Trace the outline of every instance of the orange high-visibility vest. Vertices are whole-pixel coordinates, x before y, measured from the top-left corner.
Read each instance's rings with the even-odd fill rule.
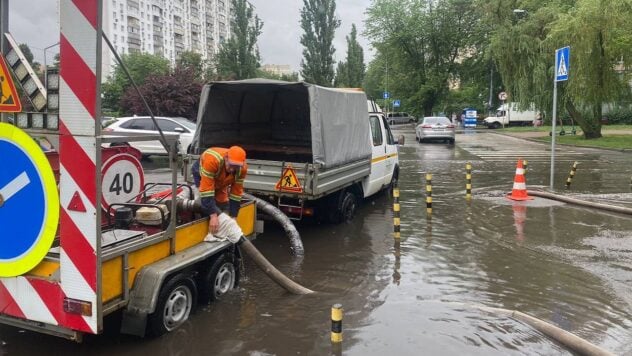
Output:
[[[247,166],[246,162],[234,175],[226,173],[225,164],[225,158],[228,148],[212,147],[203,152],[200,158],[200,196],[203,198],[208,197],[212,197],[219,203],[226,203],[230,199],[239,203],[244,192],[243,183],[247,173]],[[227,188],[230,187],[230,195]]]

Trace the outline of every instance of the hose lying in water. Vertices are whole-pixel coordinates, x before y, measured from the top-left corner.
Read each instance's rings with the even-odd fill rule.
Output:
[[[250,241],[242,237],[239,243],[242,250],[252,258],[259,268],[269,276],[272,280],[291,293],[301,295],[314,293],[314,291],[304,287],[293,281],[278,270],[258,251]]]
[[[630,215],[632,215],[632,208],[629,208],[605,204],[586,201],[581,200],[565,196],[542,191],[534,190],[529,190],[527,194],[540,197],[577,205],[591,208],[595,208],[612,212]]]
[[[298,256],[304,256],[304,247],[300,235],[291,220],[280,210],[275,206],[265,201],[250,194],[245,193],[243,196],[248,199],[255,201],[257,207],[276,221],[283,227],[290,241],[292,254]]]
[[[529,325],[549,337],[555,340],[576,352],[582,355],[599,356],[613,355],[613,354],[575,335],[552,324],[518,311],[499,308],[476,306],[480,310],[496,314],[507,316],[523,322]]]

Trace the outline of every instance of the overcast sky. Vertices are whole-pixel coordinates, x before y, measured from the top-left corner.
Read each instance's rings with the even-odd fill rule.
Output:
[[[304,1],[298,0],[249,0],[256,7],[256,12],[264,24],[261,35],[258,42],[262,59],[262,64],[289,64],[294,71],[299,71],[302,57],[302,47],[299,41],[302,31],[299,24],[300,16],[300,10]],[[10,10],[9,29],[18,43],[27,43],[31,49],[37,62],[44,63],[44,48],[59,42],[59,33],[57,1],[51,0],[10,0]],[[361,36],[364,26],[364,11],[371,1],[367,0],[337,0],[337,16],[341,21],[341,25],[336,32],[334,43],[336,60],[344,59],[346,55],[346,42],[345,37],[350,33],[352,23],[355,23],[360,35],[359,40],[364,50],[366,63],[372,56],[368,41]],[[58,47],[54,47],[46,51],[47,62],[52,62],[54,54],[58,52]]]

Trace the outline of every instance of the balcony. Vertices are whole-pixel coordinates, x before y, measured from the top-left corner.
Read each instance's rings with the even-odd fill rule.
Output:
[[[174,34],[183,35],[184,35],[184,29],[182,25],[175,25],[174,24],[173,29]]]
[[[135,38],[129,37],[127,42],[130,49],[134,47],[138,47],[140,49],[141,42],[140,38]]]

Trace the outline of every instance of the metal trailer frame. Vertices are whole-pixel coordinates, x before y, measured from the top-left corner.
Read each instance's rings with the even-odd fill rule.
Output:
[[[101,115],[100,89],[102,42],[102,0],[60,0],[60,79],[59,132],[46,132],[58,145],[60,163],[59,198],[60,208],[59,247],[51,250],[38,266],[23,276],[0,278],[0,323],[79,341],[84,333],[97,334],[102,333],[104,316],[117,310],[130,306],[126,331],[140,336],[145,332],[138,325],[154,309],[161,284],[169,274],[208,259],[232,245],[226,242],[202,243],[207,230],[207,219],[202,219],[176,227],[176,213],[171,213],[169,227],[164,231],[135,240],[127,240],[103,250],[101,227],[101,144],[134,140],[155,140],[160,138],[143,136],[102,136],[99,119]],[[245,235],[255,235],[256,206],[253,201],[242,205],[238,221]],[[162,137],[170,143],[170,166],[172,173],[171,193],[175,198],[177,186],[177,135]],[[171,211],[176,212],[176,199],[171,199]],[[139,288],[133,283],[137,279]]]

